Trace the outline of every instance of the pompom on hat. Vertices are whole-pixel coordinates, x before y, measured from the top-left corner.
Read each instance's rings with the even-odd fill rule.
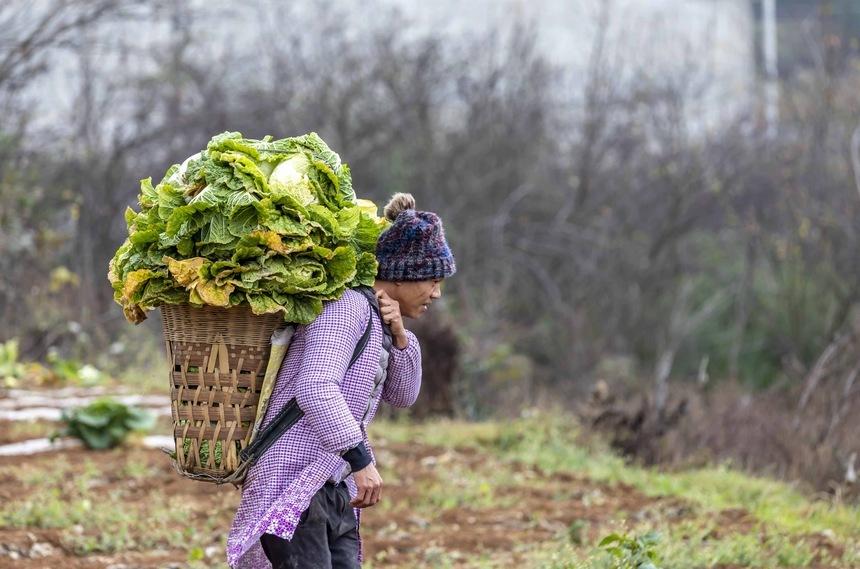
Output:
[[[442,223],[439,217],[431,212],[417,211],[414,196],[406,193],[396,193],[384,208],[384,216],[393,224],[379,236],[376,248],[376,255],[379,265],[376,279],[388,281],[415,281],[440,279],[452,276],[456,272],[455,260],[446,241]]]

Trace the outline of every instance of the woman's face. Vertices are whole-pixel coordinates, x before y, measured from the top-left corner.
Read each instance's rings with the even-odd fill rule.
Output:
[[[435,280],[413,281],[401,282],[395,289],[398,296],[395,300],[399,302],[401,315],[407,317],[416,319],[421,317],[429,308],[432,301],[441,297],[441,279],[433,279]]]

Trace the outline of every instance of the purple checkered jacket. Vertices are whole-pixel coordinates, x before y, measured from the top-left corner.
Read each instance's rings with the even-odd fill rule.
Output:
[[[279,373],[263,424],[268,424],[290,399],[295,396],[305,415],[270,448],[249,471],[242,489],[242,497],[227,540],[227,557],[230,567],[246,569],[270,569],[271,565],[263,552],[259,539],[265,532],[286,539],[291,539],[301,514],[307,509],[313,496],[329,478],[339,482],[350,468],[339,454],[363,441],[374,457],[365,430],[375,414],[381,399],[396,407],[409,407],[417,399],[421,382],[421,352],[416,336],[407,330],[409,343],[403,350],[392,346],[388,360],[388,373],[380,393],[373,397],[374,380],[386,355],[382,353],[382,325],[361,293],[348,289],[341,298],[326,304],[322,313],[311,324],[297,328]],[[370,317],[374,319],[369,340],[362,354],[348,371],[347,365]],[[358,491],[350,473],[345,479],[352,499]],[[363,560],[363,550],[359,536],[359,561]],[[359,526],[361,510],[356,508],[354,512]]]

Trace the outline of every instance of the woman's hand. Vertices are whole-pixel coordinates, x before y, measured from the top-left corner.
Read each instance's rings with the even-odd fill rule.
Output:
[[[353,507],[362,508],[373,506],[379,501],[381,497],[382,479],[374,465],[371,463],[361,470],[352,474],[357,487],[357,496],[349,502]]]
[[[399,304],[396,300],[392,299],[383,289],[376,292],[380,309],[380,313],[384,322],[388,324],[391,330],[395,346],[403,350],[408,344],[408,336],[406,335]]]

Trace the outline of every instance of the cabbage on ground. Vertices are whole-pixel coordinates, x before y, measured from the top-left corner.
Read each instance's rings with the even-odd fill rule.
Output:
[[[159,305],[184,303],[228,307],[246,304],[257,314],[281,312],[286,322],[307,324],[322,311],[323,301],[338,299],[346,288],[373,284],[376,273],[375,244],[387,221],[376,216],[377,207],[369,201],[355,199],[349,169],[316,133],[276,140],[267,137],[262,140],[244,139],[239,132],[226,132],[213,137],[205,150],[170,168],[156,187],[149,178],[141,181],[140,212],[127,208],[125,215],[129,236],[110,262],[108,278],[127,319],[137,324],[145,319],[147,311]]]

